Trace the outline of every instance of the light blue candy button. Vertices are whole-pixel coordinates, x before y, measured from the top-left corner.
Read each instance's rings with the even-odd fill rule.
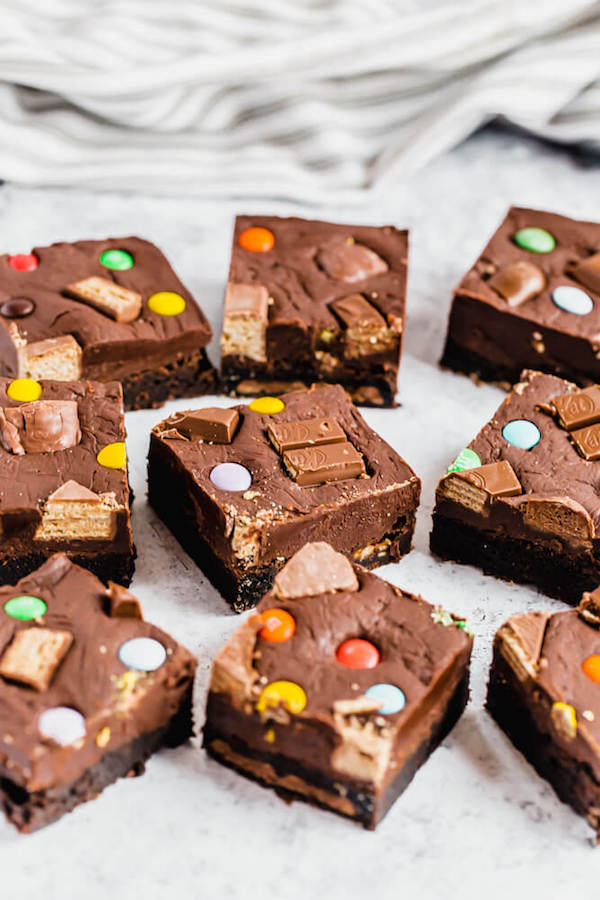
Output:
[[[521,419],[511,421],[504,426],[502,430],[502,437],[510,444],[521,449],[528,450],[532,449],[541,439],[541,434],[539,429],[532,421]]]
[[[584,291],[574,286],[564,285],[555,288],[552,294],[552,299],[555,305],[563,311],[577,315],[587,315],[592,311],[594,304],[592,298]]]
[[[394,685],[389,683],[379,683],[372,686],[365,692],[365,696],[373,698],[382,702],[382,706],[377,711],[378,714],[388,715],[400,712],[404,707],[406,703],[406,698],[404,693],[401,689]]]

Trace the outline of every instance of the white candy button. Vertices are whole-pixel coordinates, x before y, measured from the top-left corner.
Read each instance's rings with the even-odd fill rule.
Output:
[[[164,646],[158,641],[151,638],[142,637],[131,639],[122,644],[118,652],[118,656],[120,660],[127,668],[140,671],[153,671],[159,668],[165,661],[167,655]]]
[[[552,294],[552,301],[563,311],[577,315],[587,315],[592,311],[594,304],[590,296],[582,290],[576,287],[567,285],[556,287]]]
[[[52,740],[62,746],[72,744],[84,737],[86,732],[85,719],[78,711],[72,708],[62,706],[48,709],[41,713],[38,719],[38,730],[42,736]]]

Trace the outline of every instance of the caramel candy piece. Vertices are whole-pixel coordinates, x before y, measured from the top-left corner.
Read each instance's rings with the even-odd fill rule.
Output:
[[[336,482],[357,477],[365,473],[365,468],[362,456],[350,442],[345,441],[339,443],[323,445],[319,447],[310,447],[300,448],[284,452],[283,461],[291,477],[301,486],[312,486],[329,482]]]
[[[316,257],[317,264],[332,278],[349,283],[359,282],[388,271],[388,267],[385,261],[376,253],[364,245],[356,242],[352,238],[348,238],[344,241],[336,240],[320,248]]]
[[[40,400],[30,402],[17,407],[7,407],[0,410],[0,442],[6,450],[17,455],[28,453],[55,452],[72,447],[79,443],[81,439],[77,402],[73,401],[59,400]]]
[[[568,431],[598,422],[600,418],[600,386],[595,385],[588,388],[556,397],[551,401],[557,412],[560,425]]]
[[[570,272],[572,277],[588,288],[595,292],[600,294],[600,251],[579,262]]]
[[[6,678],[29,686],[40,692],[48,688],[57,669],[72,643],[73,635],[69,632],[43,628],[31,627],[19,631],[5,652],[0,662],[0,675]]]
[[[120,323],[130,323],[137,319],[140,313],[142,304],[142,297],[138,292],[128,289],[110,280],[97,276],[92,276],[78,282],[67,285],[64,291],[67,295],[86,303]]]
[[[579,616],[589,624],[597,628],[600,627],[600,587],[598,587],[591,592],[584,592],[581,600],[577,609]]]
[[[107,593],[108,599],[108,613],[110,617],[143,619],[140,605],[138,599],[125,588],[109,580]]]
[[[239,356],[262,362],[266,362],[266,332],[268,321],[268,292],[265,286],[258,284],[245,284],[229,282],[226,289],[225,310],[222,338],[222,354]]]
[[[382,352],[394,346],[398,340],[398,329],[389,328],[384,318],[374,306],[367,301],[363,295],[356,293],[330,303],[331,309],[340,319],[346,327],[344,338],[344,356],[351,359]]]
[[[35,541],[84,539],[112,540],[116,534],[117,522],[117,505],[113,494],[99,495],[71,479],[64,484],[48,497],[42,513],[42,518],[34,536]]]
[[[267,431],[269,439],[279,453],[298,448],[343,442],[347,440],[345,432],[334,418],[314,418],[291,422],[269,424]]]
[[[546,287],[546,279],[544,273],[535,265],[526,261],[517,261],[498,270],[488,282],[489,286],[505,299],[510,307],[515,307],[537,296]]]
[[[600,458],[600,423],[588,426],[569,432],[580,454],[587,460],[593,461]]]
[[[359,586],[356,574],[348,559],[325,542],[315,542],[307,544],[293,556],[275,577],[273,587],[275,595],[283,600],[314,596],[326,593],[332,593],[337,591],[356,592]]]
[[[515,496],[522,493],[522,487],[510,463],[505,460],[470,469],[452,473],[452,476],[464,479],[485,491],[492,497],[500,497]]]
[[[184,412],[172,418],[171,422],[178,431],[193,441],[200,440],[221,444],[230,444],[233,438],[239,422],[239,412],[233,408],[221,408],[211,407],[195,411]]]
[[[82,349],[72,335],[62,336],[24,344],[17,349],[19,372],[19,377],[65,381],[76,381],[81,378],[82,370]]]

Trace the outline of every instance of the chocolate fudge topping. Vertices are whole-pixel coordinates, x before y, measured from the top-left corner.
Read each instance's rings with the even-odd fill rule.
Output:
[[[236,766],[260,779],[260,763],[270,762],[279,775],[280,786],[286,787],[285,773],[296,773],[306,782],[308,773],[330,793],[319,801],[359,819],[372,828],[398,793],[398,775],[420,745],[426,744],[460,683],[464,685],[472,642],[465,629],[465,622],[391,585],[336,554],[338,562],[332,565],[333,550],[325,544],[309,544],[289,561],[277,578],[285,578],[286,588],[282,595],[277,582],[257,607],[257,613],[238,630],[214,661],[208,704],[204,742],[209,752],[228,761],[222,745],[244,749],[247,765]],[[358,790],[370,799],[368,812],[338,806],[339,796],[352,797]],[[326,592],[315,595],[314,570],[319,569]],[[302,787],[298,776],[294,792],[315,799],[308,786]],[[355,579],[350,581],[339,569],[354,569]],[[331,586],[327,586],[329,567],[335,572]],[[300,558],[309,554],[310,559],[300,564]]]

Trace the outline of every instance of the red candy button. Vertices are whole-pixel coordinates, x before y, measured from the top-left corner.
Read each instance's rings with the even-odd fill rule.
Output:
[[[254,252],[269,252],[273,247],[275,242],[275,238],[272,232],[266,228],[258,227],[251,227],[243,231],[239,237],[239,243],[242,248]]]
[[[350,668],[359,669],[370,669],[377,666],[380,659],[380,655],[378,649],[369,641],[362,639],[350,639],[341,644],[337,651],[336,656],[338,662]]]
[[[27,254],[18,254],[9,256],[8,261],[12,268],[20,272],[27,272],[32,271],[38,267],[38,258],[32,253]]]
[[[263,623],[263,627],[260,632],[260,636],[264,639],[271,642],[283,642],[288,640],[294,635],[296,628],[296,624],[294,618],[285,610],[278,608],[271,608],[262,612],[261,619]]]

